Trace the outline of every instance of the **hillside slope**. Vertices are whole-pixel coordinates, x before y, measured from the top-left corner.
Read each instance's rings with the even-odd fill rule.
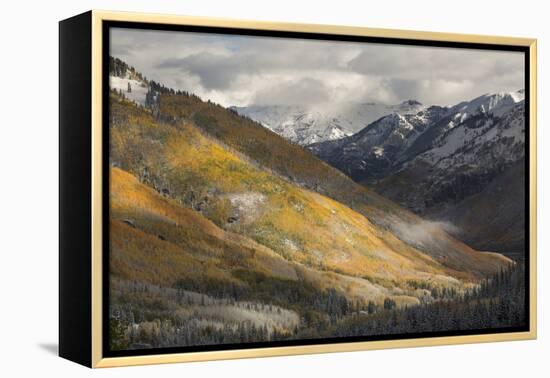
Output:
[[[130,122],[122,122],[112,129],[111,159],[113,164],[135,174],[145,184],[215,223],[218,227],[250,238],[288,260],[316,269],[327,270],[378,281],[393,282],[395,286],[409,279],[424,279],[431,275],[449,275],[453,272],[418,250],[404,243],[390,232],[371,223],[366,217],[327,197],[290,183],[277,175],[261,169],[256,163],[221,144],[189,123],[172,126],[156,122],[150,115],[126,101],[112,102],[112,115],[126,114]]]
[[[501,286],[497,278],[494,293],[488,286],[496,277],[513,276],[511,260],[499,254],[476,251],[448,234],[441,223],[425,220],[353,180],[301,146],[291,142],[249,118],[188,93],[167,88],[144,77],[119,59],[111,59],[109,106],[109,340],[111,350],[212,345],[354,335],[385,335],[401,329],[403,333],[469,327],[506,324],[521,311],[514,311],[496,323],[484,323],[501,304],[491,298]],[[421,136],[429,117],[438,118],[445,109],[431,107],[421,115],[394,118],[398,127],[389,131],[397,137],[412,127],[411,136]],[[378,127],[374,133],[383,141],[386,127]],[[488,195],[501,193],[504,178]],[[411,140],[400,147],[407,149],[416,143]],[[503,291],[519,298],[514,288]],[[456,217],[469,215],[463,210]]]
[[[162,119],[175,124],[182,122],[191,122],[208,135],[246,157],[256,164],[275,173],[291,183],[327,196],[345,205],[361,214],[378,227],[389,231],[407,245],[420,250],[451,269],[462,272],[467,276],[480,278],[498,269],[507,260],[501,257],[480,254],[449,235],[435,223],[427,223],[417,216],[354,181],[334,168],[323,162],[306,149],[300,146],[288,143],[285,139],[254,122],[243,118],[217,105],[201,101],[198,97],[166,94],[159,96],[159,108]]]
[[[517,178],[525,176],[525,161],[522,159],[498,175],[480,192],[466,198],[458,203],[450,209],[446,209],[432,215],[433,218],[445,220],[451,222],[455,225],[455,229],[450,231],[460,239],[480,250],[500,251],[519,260],[523,260],[525,247],[525,183]]]
[[[317,231],[306,219],[315,220],[318,214],[306,218],[301,214],[303,203],[311,203],[313,191],[338,201],[358,212],[379,232],[387,232],[380,237],[389,251],[405,254],[418,252],[442,265],[457,277],[475,279],[497,270],[507,262],[505,258],[476,252],[449,236],[435,225],[425,223],[419,218],[357,184],[339,172],[319,160],[308,151],[287,141],[256,123],[245,119],[217,105],[202,101],[194,96],[167,93],[158,95],[156,120],[151,113],[113,95],[112,100],[111,156],[113,163],[135,174],[141,181],[185,205],[200,211],[219,225],[254,237],[258,241],[281,253],[292,253],[297,261],[321,264],[328,262],[341,272],[368,276],[379,269],[365,267],[354,260],[358,250],[378,250],[368,241],[353,240],[353,233],[342,240],[327,242],[334,239],[334,230],[313,240],[309,235]],[[261,211],[268,196],[277,191],[285,192],[287,203],[295,202],[287,214],[270,217]],[[380,269],[388,277],[401,275],[395,272],[396,264],[388,263],[389,268]],[[332,213],[339,204],[333,201],[324,210],[314,209],[320,213],[330,207]],[[223,154],[229,150],[240,162]],[[270,203],[269,209],[278,207],[279,203]],[[369,233],[357,232],[363,238]],[[254,169],[257,175],[249,177]]]
[[[525,228],[519,226],[524,224],[525,200],[524,190],[525,182],[525,137],[524,104],[520,102],[508,107],[499,118],[492,114],[481,113],[472,116],[434,140],[425,151],[415,156],[393,173],[376,182],[370,182],[378,191],[428,218],[439,220],[454,225],[449,229],[452,233],[479,249],[494,248],[495,252],[520,253],[524,252]],[[409,191],[410,186],[416,187],[419,191]],[[483,214],[491,214],[491,219],[487,220]],[[503,185],[509,189],[498,191]],[[510,227],[513,222],[516,226]],[[483,208],[485,213],[480,212]]]

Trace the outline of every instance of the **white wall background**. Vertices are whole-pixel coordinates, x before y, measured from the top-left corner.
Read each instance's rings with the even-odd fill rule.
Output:
[[[550,337],[548,314],[550,221],[549,170],[550,159],[549,102],[550,30],[546,2],[533,0],[511,1],[498,0],[412,1],[402,0],[354,1],[244,0],[156,0],[111,0],[58,2],[16,0],[2,2],[0,77],[0,260],[0,375],[6,377],[39,375],[69,377],[91,376],[176,377],[293,377],[298,376],[333,377],[398,376],[417,377],[495,377],[545,376],[549,373]],[[539,39],[539,135],[539,340],[535,341],[376,351],[278,358],[140,367],[92,371],[56,357],[57,340],[58,156],[57,98],[58,82],[58,21],[91,8],[309,23],[320,23],[481,34],[535,37]]]

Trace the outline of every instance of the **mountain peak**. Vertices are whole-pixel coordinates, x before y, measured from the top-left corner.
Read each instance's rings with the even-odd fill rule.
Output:
[[[518,91],[514,92],[501,92],[487,93],[471,100],[462,102],[449,109],[451,113],[459,113],[461,121],[464,121],[471,116],[480,113],[492,114],[495,116],[499,117],[506,113],[509,109],[524,100],[524,95],[523,91]]]
[[[493,99],[493,101],[511,100],[516,103],[522,101],[524,98],[524,91],[525,90],[522,89],[515,91],[506,91],[487,93],[471,101],[474,101],[482,98],[489,99]]]
[[[391,122],[398,122],[405,121],[405,118],[400,114],[396,112],[393,112],[384,117],[380,119],[380,121],[387,120],[388,120]]]
[[[409,99],[402,102],[401,105],[416,106],[421,106],[422,104],[422,103],[414,99]]]

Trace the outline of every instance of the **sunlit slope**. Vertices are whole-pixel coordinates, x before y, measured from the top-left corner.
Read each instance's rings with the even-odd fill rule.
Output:
[[[275,253],[251,240],[235,234],[225,232],[193,210],[179,206],[176,202],[162,196],[154,190],[142,184],[132,175],[118,168],[112,168],[110,176],[110,200],[112,272],[116,275],[126,279],[140,279],[151,284],[172,286],[178,279],[189,278],[199,280],[225,280],[237,282],[229,273],[228,268],[246,267],[282,279],[296,280],[298,276],[295,268]]]
[[[209,219],[223,229],[249,238],[275,252],[286,260],[298,263],[316,270],[326,270],[383,283],[389,287],[399,286],[411,279],[446,281],[445,276],[472,278],[470,273],[451,269],[395,237],[391,230],[371,223],[366,217],[329,198],[288,181],[271,171],[264,169],[255,161],[211,137],[189,122],[167,123],[157,121],[147,112],[128,102],[113,97],[112,108],[111,151],[112,163],[131,172],[156,191],[179,202],[182,206],[196,210],[185,210]],[[472,251],[472,256],[483,261],[486,256]],[[183,235],[182,240],[194,239]],[[500,259],[494,259],[496,268]]]
[[[162,163],[162,176],[157,177],[154,173],[147,173],[145,181],[160,192],[178,200],[184,205],[200,209],[200,213],[228,231],[244,235],[269,248],[288,260],[298,262],[310,267],[331,270],[355,276],[397,281],[409,278],[419,278],[419,272],[434,273],[443,273],[444,269],[430,258],[405,245],[387,231],[377,229],[363,216],[329,198],[296,186],[247,162],[243,157],[236,156],[189,124],[175,128],[159,125],[151,121],[138,122],[127,128],[117,128],[112,131],[113,147],[118,140],[143,144],[136,145],[143,156],[135,159],[131,154],[119,155],[114,150],[129,152],[129,147],[122,146],[113,148],[112,155],[114,162],[119,156],[121,166],[138,175],[141,169],[143,158],[147,159],[148,171],[158,171],[153,167]],[[149,152],[145,153],[146,146],[155,141],[150,138],[155,132],[160,132],[164,141],[156,146],[156,159],[144,158],[154,156]],[[132,208],[137,201],[128,198],[127,208]],[[194,239],[188,235],[181,234],[182,241]],[[197,223],[196,228],[207,227],[203,223]],[[134,134],[122,136],[126,132]]]
[[[373,191],[354,182],[342,173],[321,161],[308,151],[297,145],[291,143],[255,122],[239,116],[224,108],[211,103],[205,102],[194,96],[176,95],[164,95],[160,96],[159,117],[175,126],[182,123],[192,124],[233,151],[242,155],[252,163],[269,170],[297,185],[327,196],[355,210],[381,229],[385,229],[409,246],[420,250],[455,272],[458,276],[479,278],[498,270],[510,261],[499,255],[481,254],[447,234],[435,224],[425,222],[419,217],[377,194]]]
[[[128,282],[137,281],[163,287],[174,287],[183,282],[188,289],[209,293],[213,290],[256,289],[249,281],[250,276],[265,277],[274,282],[273,293],[268,288],[263,302],[272,302],[277,295],[276,290],[277,284],[294,285],[322,292],[328,289],[335,289],[350,300],[373,301],[380,303],[386,298],[393,298],[399,304],[414,304],[422,293],[408,287],[406,281],[400,282],[402,288],[374,283],[366,279],[335,273],[328,270],[318,270],[284,258],[270,249],[246,237],[221,229],[197,212],[181,206],[175,201],[164,197],[154,190],[141,183],[132,175],[118,168],[112,168],[110,178],[111,226],[110,230],[111,250],[111,278]],[[448,278],[434,276],[433,286],[461,287],[458,283]],[[415,277],[420,281],[432,275],[418,273],[409,275],[411,279]]]

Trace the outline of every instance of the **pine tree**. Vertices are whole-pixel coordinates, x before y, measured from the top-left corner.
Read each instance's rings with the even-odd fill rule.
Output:
[[[389,298],[385,298],[384,303],[384,309],[388,310],[392,310],[396,305],[395,301]]]
[[[376,306],[374,302],[373,301],[369,301],[368,303],[367,310],[369,314],[372,314],[376,312]]]

